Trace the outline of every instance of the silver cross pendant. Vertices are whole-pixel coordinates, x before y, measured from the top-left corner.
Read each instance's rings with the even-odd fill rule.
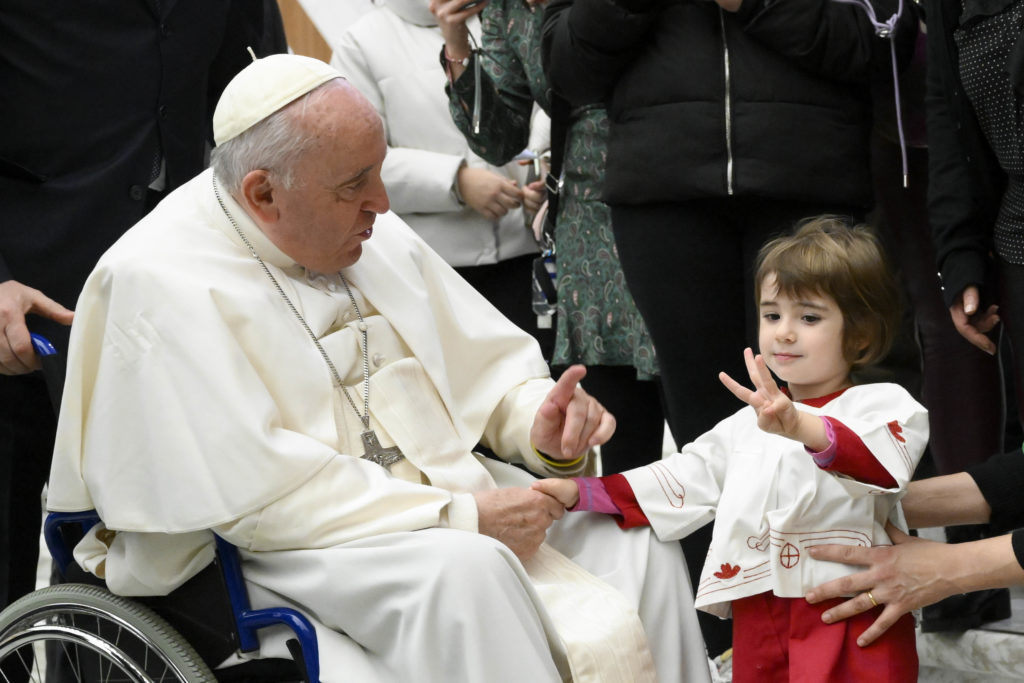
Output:
[[[364,453],[361,457],[377,464],[385,468],[388,468],[405,457],[397,446],[386,448],[382,447],[377,436],[373,430],[371,429],[362,432],[361,436],[364,446]]]

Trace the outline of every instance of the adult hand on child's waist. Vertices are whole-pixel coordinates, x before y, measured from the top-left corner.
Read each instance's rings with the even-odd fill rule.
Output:
[[[806,598],[811,604],[834,598],[854,596],[822,613],[822,620],[827,623],[834,623],[882,605],[883,609],[872,625],[857,638],[858,646],[865,647],[882,635],[906,613],[968,589],[959,585],[956,580],[957,572],[950,569],[959,564],[964,554],[952,546],[911,536],[888,524],[886,530],[895,545],[870,547],[839,545],[822,545],[809,548],[810,556],[818,561],[828,561],[864,567],[863,571],[826,582],[808,592]]]

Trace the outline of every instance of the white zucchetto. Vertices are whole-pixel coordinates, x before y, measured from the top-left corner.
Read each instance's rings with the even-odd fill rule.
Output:
[[[343,77],[339,72],[324,62],[313,58],[291,54],[274,54],[254,61],[240,72],[229,82],[219,100],[213,116],[213,127],[215,144],[219,145],[235,137],[291,102],[330,80]]]

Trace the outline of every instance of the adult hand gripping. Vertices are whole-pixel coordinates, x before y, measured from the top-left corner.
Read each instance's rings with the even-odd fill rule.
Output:
[[[553,459],[567,461],[577,458],[591,448],[606,442],[614,433],[615,419],[605,408],[578,385],[587,372],[582,365],[574,365],[567,369],[555,384],[536,413],[530,436],[533,446]],[[523,561],[535,554],[544,539],[547,528],[565,514],[565,505],[547,493],[531,488],[506,488],[479,492],[474,495],[477,504],[479,532],[502,541]]]
[[[43,316],[65,325],[71,325],[75,313],[46,296],[40,291],[12,280],[0,283],[0,366],[0,374],[13,375],[28,373],[40,367],[39,359],[34,352],[29,331],[25,319],[26,314],[35,314]]]
[[[521,561],[526,561],[535,554],[545,538],[546,531],[553,522],[564,515],[565,509],[558,501],[542,492],[525,488],[502,488],[476,492],[474,496],[478,511],[478,532],[500,541],[510,548]]]

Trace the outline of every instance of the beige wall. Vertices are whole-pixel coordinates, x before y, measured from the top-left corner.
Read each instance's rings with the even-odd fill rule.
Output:
[[[331,50],[304,10],[298,0],[278,0],[284,23],[287,38],[290,48],[297,54],[314,57],[329,62]],[[347,0],[335,0],[342,3]]]

